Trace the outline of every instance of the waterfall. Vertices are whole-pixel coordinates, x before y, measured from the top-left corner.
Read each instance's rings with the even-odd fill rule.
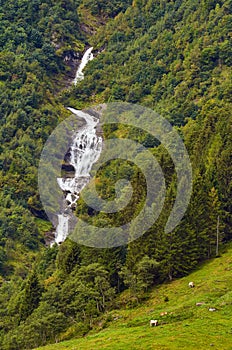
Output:
[[[94,57],[92,53],[93,47],[90,47],[84,54],[81,63],[78,68],[76,74],[74,81],[73,82],[75,86],[79,80],[80,81],[84,79],[84,76],[83,71],[85,67],[90,60],[93,60]]]
[[[58,243],[63,242],[67,236],[68,234],[68,219],[67,215],[63,214],[59,214],[58,217],[58,225],[56,229],[55,242]]]
[[[75,133],[70,147],[68,163],[74,168],[74,177],[57,178],[58,185],[64,193],[64,199],[61,208],[61,213],[57,214],[58,222],[55,234],[55,242],[59,243],[63,242],[71,231],[71,216],[72,212],[76,207],[76,203],[79,197],[81,190],[87,185],[90,180],[90,172],[92,165],[96,162],[100,155],[102,147],[102,138],[96,135],[96,127],[99,122],[98,119],[86,113],[72,108],[68,108],[72,113],[84,119],[86,123],[82,128]],[[75,86],[79,80],[80,81],[84,79],[83,71],[89,61],[93,60],[94,57],[92,53],[93,47],[89,47],[84,54],[80,64],[77,70],[75,78],[73,82]]]
[[[68,108],[72,113],[84,119],[86,123],[83,127],[76,131],[72,140],[68,157],[68,163],[74,168],[74,177],[61,178],[57,178],[57,182],[64,193],[64,201],[62,204],[61,212],[58,216],[58,223],[55,235],[55,243],[62,243],[68,235],[70,230],[69,224],[72,210],[75,210],[77,200],[82,189],[87,185],[90,180],[90,171],[93,165],[98,159],[101,153],[102,147],[102,138],[96,134],[96,127],[99,122],[99,119],[81,111],[72,108]]]

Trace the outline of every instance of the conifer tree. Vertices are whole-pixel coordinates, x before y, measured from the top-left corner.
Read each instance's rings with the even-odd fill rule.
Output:
[[[37,308],[41,299],[42,291],[43,290],[41,286],[36,272],[34,270],[31,275],[29,277],[24,290],[24,295],[20,306],[20,310],[19,311],[21,320],[25,320],[33,311],[33,310]]]

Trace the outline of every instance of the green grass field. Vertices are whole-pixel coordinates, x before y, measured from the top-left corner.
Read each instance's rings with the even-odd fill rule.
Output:
[[[232,349],[232,245],[230,245],[225,253],[220,257],[207,262],[192,273],[189,276],[155,288],[152,292],[148,301],[136,308],[113,311],[103,317],[112,320],[105,323],[105,328],[97,332],[94,330],[85,337],[39,348],[41,350],[100,350],[104,349],[119,350],[135,350],[139,349],[144,350],[200,349],[205,350],[210,349],[221,350]],[[158,327],[149,327],[149,319],[156,319],[160,322]],[[195,282],[195,288],[188,288],[189,281]],[[211,313],[208,307],[213,307],[217,310]],[[160,316],[160,312],[167,312],[166,316]],[[195,304],[199,302],[205,303],[199,307]],[[168,298],[168,302],[164,300]]]

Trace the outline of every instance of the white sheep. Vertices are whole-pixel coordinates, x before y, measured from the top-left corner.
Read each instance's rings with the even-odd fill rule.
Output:
[[[192,288],[194,287],[194,283],[193,282],[189,282],[189,287]]]
[[[150,320],[150,325],[151,327],[156,326],[158,326],[158,320]]]
[[[216,308],[212,307],[211,306],[208,310],[212,312],[216,311]]]

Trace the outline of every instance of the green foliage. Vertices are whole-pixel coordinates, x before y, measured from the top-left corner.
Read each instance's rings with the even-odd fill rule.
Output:
[[[216,255],[217,238],[222,252],[222,242],[231,240],[231,129],[231,1],[194,0],[176,1],[133,0],[91,1],[18,0],[1,2],[0,63],[0,89],[1,109],[0,132],[0,185],[1,189],[0,238],[0,348],[7,350],[26,349],[85,334],[103,319],[114,305],[137,304],[155,284],[187,275],[200,262]],[[181,223],[173,232],[165,233],[164,228],[176,196],[176,177],[174,164],[162,145],[150,135],[135,128],[126,128],[123,124],[104,125],[104,137],[128,138],[138,142],[151,151],[163,169],[166,185],[166,198],[160,218],[144,235],[126,247],[99,249],[84,247],[68,240],[60,246],[44,247],[44,235],[52,229],[46,218],[39,198],[37,186],[37,168],[43,145],[58,122],[68,115],[63,106],[83,107],[88,104],[121,100],[141,104],[157,111],[177,126],[189,152],[193,168],[193,194],[187,211]],[[113,160],[98,170],[96,188],[101,197],[108,200],[115,199],[115,182],[126,178],[132,185],[133,195],[129,205],[116,214],[97,213],[86,206],[82,198],[78,201],[77,214],[97,226],[119,226],[134,219],[143,206],[146,195],[146,181],[141,171],[131,162]],[[88,38],[99,53],[86,67],[85,80],[69,90],[58,92],[69,69],[63,59],[83,50]],[[176,315],[167,317],[164,324],[192,319],[193,312],[181,305]],[[135,220],[129,233],[132,239],[135,231],[143,228],[143,223]],[[159,303],[166,297],[165,309],[174,296],[166,288]],[[128,329],[140,325],[143,320],[128,321]],[[123,195],[127,199],[130,187],[124,186]],[[144,156],[143,163],[146,168],[152,170],[148,161]],[[128,290],[116,298],[127,286]],[[178,349],[183,345],[178,340]],[[84,22],[80,23],[79,13]],[[149,209],[156,210],[155,204]]]
[[[135,103],[139,102],[153,108],[167,117],[175,124],[184,124],[186,118],[195,118],[201,108],[201,99],[205,97],[207,99],[212,91],[216,92],[217,87],[222,83],[223,72],[230,66],[230,27],[231,15],[229,11],[230,1],[225,2],[219,6],[205,6],[201,1],[186,1],[180,2],[170,2],[164,3],[150,1],[146,4],[141,1],[128,8],[126,12],[118,16],[107,24],[94,39],[93,44],[107,48],[95,60],[90,63],[86,69],[86,78],[72,94],[85,101],[92,102],[92,95],[96,101],[123,100]]]
[[[69,274],[74,268],[74,267],[80,263],[80,247],[75,242],[68,240],[60,247],[57,257],[57,267],[65,274]]]
[[[135,296],[139,293],[147,290],[147,289],[160,281],[160,264],[154,259],[152,259],[145,255],[133,268],[133,271],[130,271],[125,265],[122,269],[121,273],[123,277],[125,283],[130,289]]]
[[[42,345],[46,344],[48,341],[52,342],[56,342],[58,334],[64,329],[64,325],[67,321],[64,315],[53,307],[45,302],[39,304],[39,306],[27,319],[26,321],[20,323],[18,327],[13,330],[9,332],[5,338],[4,345],[4,350],[12,349],[16,350],[29,347],[32,348]]]
[[[5,251],[2,246],[1,248],[0,246],[0,274],[3,274],[4,272],[4,265],[7,259]]]
[[[19,312],[21,320],[25,320],[33,311],[35,309],[38,307],[42,292],[42,289],[39,281],[36,272],[33,272],[31,276],[30,275],[26,285],[23,293],[23,297]]]
[[[2,21],[0,37],[1,56],[0,71],[0,96],[1,102],[0,139],[1,143],[0,170],[1,175],[0,184],[1,188],[0,243],[5,252],[1,257],[1,274],[10,275],[14,270],[14,253],[20,259],[20,255],[16,253],[18,243],[25,246],[25,253],[30,261],[29,251],[38,251],[44,242],[44,230],[39,232],[33,215],[46,219],[39,199],[37,185],[37,168],[43,145],[60,118],[65,114],[64,109],[56,100],[54,96],[55,86],[55,81],[66,69],[63,59],[66,53],[63,47],[68,45],[72,46],[74,51],[77,50],[80,33],[77,11],[77,4],[73,1],[19,1],[3,1],[1,5],[0,14]],[[57,48],[64,50],[62,54],[57,54]]]
[[[80,339],[74,339],[40,348],[40,350],[63,350],[80,349],[87,350],[91,349],[102,350],[103,345],[108,350],[115,350],[124,349],[137,350],[142,349],[146,350],[154,348],[160,350],[167,348],[171,350],[183,349],[187,348],[191,350],[198,349],[202,350],[212,348],[231,350],[232,340],[228,335],[231,331],[232,304],[232,283],[231,276],[232,258],[231,243],[222,256],[202,264],[199,268],[188,276],[154,288],[146,301],[135,308],[130,307],[113,310],[102,318],[100,322],[107,322],[107,328],[99,330],[99,326],[88,335]],[[148,322],[152,319],[156,319],[160,322],[158,327],[150,327]],[[195,285],[193,289],[188,287],[189,281],[194,281]],[[214,312],[207,311],[212,306],[218,310]],[[200,306],[196,306],[196,302],[205,302]],[[126,297],[127,290],[120,298]],[[167,311],[166,315],[160,316]]]
[[[88,10],[92,15],[105,16],[113,17],[117,15],[120,12],[124,10],[131,4],[131,0],[121,1],[123,0],[114,0],[110,1],[106,0],[83,0],[82,2],[82,6]]]

